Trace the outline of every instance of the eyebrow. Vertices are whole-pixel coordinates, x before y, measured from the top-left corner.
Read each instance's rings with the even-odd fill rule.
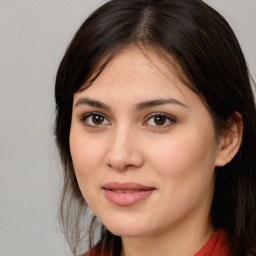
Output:
[[[172,104],[173,104],[188,108],[187,107],[187,105],[186,105],[180,101],[176,99],[171,98],[169,99],[157,99],[143,102],[135,105],[135,109],[136,111],[140,111],[146,108],[148,108],[161,105]]]
[[[159,99],[151,100],[139,103],[135,105],[134,109],[137,111],[141,111],[144,109],[153,107],[161,105],[172,104],[188,108],[187,107],[187,105],[176,99],[171,98],[169,99]],[[87,98],[82,98],[78,100],[74,106],[74,108],[75,108],[80,105],[87,105],[92,107],[96,107],[102,109],[110,111],[111,109],[112,108],[108,105],[97,100],[95,100]]]
[[[80,105],[88,105],[88,106],[100,108],[100,109],[111,110],[111,107],[107,105],[106,104],[99,101],[87,98],[83,98],[79,99],[76,103],[74,107],[75,108]]]

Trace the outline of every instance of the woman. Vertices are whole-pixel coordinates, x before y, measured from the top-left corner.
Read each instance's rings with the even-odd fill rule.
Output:
[[[123,256],[138,255],[231,255],[235,256],[256,255],[256,172],[255,168],[256,128],[256,110],[246,62],[236,38],[226,21],[213,9],[200,0],[114,0],[106,3],[92,14],[81,26],[68,48],[57,73],[55,94],[57,107],[56,128],[56,138],[64,168],[64,185],[60,212],[64,230],[74,254],[85,231],[83,220],[88,205],[102,223],[99,242],[86,255],[119,255]],[[93,217],[89,231],[90,246],[95,235],[97,219]]]

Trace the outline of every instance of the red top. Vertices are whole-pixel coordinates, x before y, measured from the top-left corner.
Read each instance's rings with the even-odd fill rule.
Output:
[[[229,242],[228,239],[226,232],[223,230],[217,230],[214,235],[211,236],[207,242],[200,251],[195,254],[194,256],[229,256],[231,255]]]
[[[193,256],[231,256],[230,247],[227,235],[225,231],[223,230],[217,230],[214,235],[211,236],[207,242],[200,251],[199,251]],[[94,247],[91,251],[83,255],[86,256],[90,256],[93,251],[94,255],[101,256],[111,256],[112,254],[111,252],[107,252],[103,253],[101,250],[101,247],[98,243],[98,245]]]

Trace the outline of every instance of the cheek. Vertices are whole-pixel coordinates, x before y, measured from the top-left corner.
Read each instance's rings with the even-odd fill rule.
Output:
[[[85,182],[89,180],[93,180],[93,179],[96,175],[101,163],[102,163],[102,148],[100,143],[95,142],[95,140],[91,140],[83,135],[71,130],[70,139],[70,149],[73,163],[78,182],[82,181]],[[86,179],[83,178],[86,177]]]
[[[163,209],[163,215],[167,211],[171,211],[178,216],[182,216],[182,213],[188,212],[199,206],[204,199],[209,202],[211,201],[214,179],[214,164],[213,160],[214,156],[214,152],[211,138],[199,139],[195,137],[193,138],[189,136],[183,139],[174,139],[167,143],[160,143],[155,145],[154,149],[148,150],[148,159],[150,159],[150,164],[156,175],[156,179],[161,186],[161,190],[166,201],[170,202],[171,210],[167,206],[168,210]],[[155,205],[160,209],[162,209],[161,205]],[[172,209],[175,204],[175,211]]]
[[[83,134],[79,135],[79,133],[74,132],[73,134],[71,131],[70,138],[70,149],[73,163],[74,167],[75,173],[79,187],[84,198],[89,206],[94,209],[95,205],[99,204],[98,200],[100,191],[98,182],[101,178],[100,175],[102,175],[100,171],[103,161],[102,152],[102,148],[101,143],[96,143],[95,140],[90,140],[89,138],[85,138]]]
[[[201,132],[193,133],[197,135],[191,136],[192,132],[188,133],[182,132],[182,136],[176,135],[163,141],[159,140],[154,144],[154,147],[150,146],[145,147],[147,150],[147,159],[149,159],[150,163],[153,167],[153,169],[158,170],[158,172],[163,178],[167,178],[171,180],[175,179],[175,181],[180,180],[191,178],[194,176],[196,180],[205,175],[209,172],[212,172],[214,168],[215,151],[214,142],[214,138],[208,135],[204,137],[199,134]]]

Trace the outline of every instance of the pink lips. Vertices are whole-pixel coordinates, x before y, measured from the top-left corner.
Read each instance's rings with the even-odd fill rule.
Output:
[[[105,184],[103,187],[105,194],[105,195],[109,201],[117,205],[122,206],[129,206],[134,204],[147,198],[156,189],[153,187],[149,187],[136,183],[129,182],[123,183],[113,182],[112,182]]]

